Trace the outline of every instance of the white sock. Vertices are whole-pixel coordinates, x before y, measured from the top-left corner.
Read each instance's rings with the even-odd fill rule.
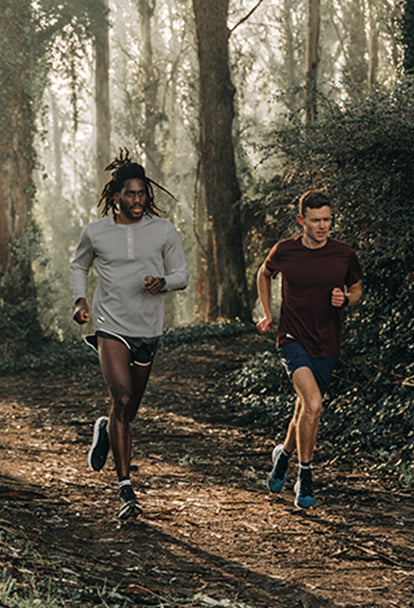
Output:
[[[132,484],[130,479],[128,478],[126,479],[121,480],[123,481],[119,481],[119,488],[121,489],[126,486],[131,486]]]

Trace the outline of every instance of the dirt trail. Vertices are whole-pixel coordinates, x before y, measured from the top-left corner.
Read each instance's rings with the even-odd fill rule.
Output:
[[[0,444],[0,562],[17,581],[31,572],[40,579],[51,578],[61,590],[63,606],[121,606],[124,599],[137,606],[246,606],[258,608],[414,607],[414,516],[412,495],[383,486],[363,472],[354,471],[319,448],[315,471],[318,508],[311,516],[293,508],[294,467],[290,471],[286,490],[276,498],[265,489],[275,429],[248,428],[220,401],[230,386],[228,374],[264,346],[260,339],[251,335],[183,347],[169,353],[159,352],[144,401],[134,426],[133,473],[144,513],[140,520],[120,525],[117,519],[117,489],[112,457],[102,473],[91,473],[85,465],[94,418],[106,412],[108,401],[98,366],[67,373],[25,374],[0,378],[1,429]],[[104,605],[97,598],[102,588],[115,590]]]

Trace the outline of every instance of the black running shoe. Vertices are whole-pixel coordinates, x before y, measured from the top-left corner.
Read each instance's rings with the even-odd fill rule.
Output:
[[[299,478],[296,483],[294,489],[296,495],[294,504],[298,508],[302,509],[313,510],[316,506],[316,501],[314,495],[312,479],[310,476],[309,478],[301,479]]]
[[[131,485],[127,485],[122,487],[120,491],[120,504],[119,519],[126,519],[132,517],[137,517],[142,513],[142,509],[137,500],[133,489]]]
[[[104,467],[108,454],[110,445],[108,436],[107,427],[108,418],[104,416],[97,419],[94,426],[94,431],[92,443],[88,456],[88,462],[91,469],[95,471],[99,471]]]

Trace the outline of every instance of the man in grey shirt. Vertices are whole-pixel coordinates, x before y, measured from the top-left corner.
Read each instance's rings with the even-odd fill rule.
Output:
[[[86,341],[98,351],[102,372],[112,399],[109,417],[103,416],[96,421],[88,462],[93,471],[104,467],[110,446],[114,457],[119,483],[121,508],[119,514],[121,519],[138,515],[142,510],[136,498],[130,478],[131,434],[130,425],[136,414],[147,384],[159,337],[163,332],[165,292],[183,289],[187,286],[189,277],[182,247],[174,227],[169,221],[161,218],[154,200],[152,184],[158,185],[147,176],[143,167],[130,159],[128,151],[121,151],[120,156],[104,169],[111,171],[111,178],[104,186],[98,204],[102,209],[103,218],[86,226],[82,232],[76,252],[70,266],[72,289],[76,307],[73,317],[78,324],[89,322],[89,308],[86,298],[88,272],[94,261],[98,273],[99,283],[93,302],[94,334],[86,337]]]

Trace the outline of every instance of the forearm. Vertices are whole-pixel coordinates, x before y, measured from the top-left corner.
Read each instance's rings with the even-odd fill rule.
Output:
[[[337,308],[341,308],[349,306],[355,306],[360,300],[362,296],[362,291],[361,286],[359,282],[350,286],[344,291],[337,287],[332,290],[331,295],[331,305]]]
[[[262,308],[263,315],[268,318],[272,318],[271,307],[271,277],[267,275],[264,267],[262,266],[259,270],[257,277],[257,288],[259,300]]]
[[[353,306],[357,305],[360,301],[362,297],[362,289],[360,284],[359,282],[355,284],[350,286],[347,290],[346,295],[347,295],[349,299],[348,306]]]
[[[165,291],[171,291],[182,290],[186,288],[188,284],[189,280],[189,274],[186,268],[181,268],[164,275],[165,281]]]
[[[88,273],[75,264],[72,263],[71,266],[70,278],[73,296],[74,302],[77,304],[80,299],[86,299],[87,289],[87,279]]]
[[[94,258],[94,254],[90,239],[88,235],[88,226],[82,232],[74,257],[70,264],[70,279],[73,296],[75,303],[82,298],[86,299],[87,291],[87,283],[89,270]]]
[[[167,226],[167,234],[163,252],[163,260],[165,272],[164,276],[165,282],[165,286],[164,291],[170,292],[171,291],[182,290],[187,287],[189,280],[189,274],[183,249],[177,233],[172,224],[168,223]]]

